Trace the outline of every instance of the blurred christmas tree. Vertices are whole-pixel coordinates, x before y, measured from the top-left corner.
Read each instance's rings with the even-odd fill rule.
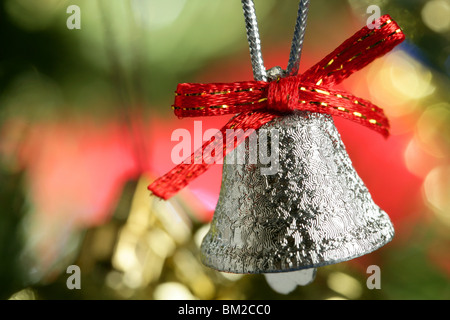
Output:
[[[20,172],[16,173],[12,173],[1,164],[0,169],[0,196],[1,212],[0,221],[0,299],[5,299],[15,292],[23,288],[25,284],[24,271],[20,261],[21,254],[24,244],[24,240],[21,225],[25,210],[25,200],[23,193],[22,175]]]
[[[206,5],[204,1],[82,0],[76,2],[82,11],[81,30],[68,30],[66,25],[68,1],[5,0],[0,5],[0,38],[4,44],[0,53],[0,201],[0,297],[22,299],[341,299],[450,299],[450,202],[450,97],[448,92],[450,71],[450,4],[449,0],[312,1],[305,42],[303,69],[314,63],[367,21],[367,6],[377,5],[403,27],[408,40],[400,49],[348,84],[349,88],[385,108],[392,121],[393,138],[383,143],[343,123],[338,124],[353,161],[376,198],[391,210],[397,233],[394,241],[383,250],[350,262],[321,268],[314,283],[285,296],[271,290],[263,276],[233,275],[218,273],[201,265],[198,258],[199,241],[207,230],[220,184],[220,168],[168,203],[149,198],[146,188],[149,179],[170,169],[171,130],[180,127],[192,128],[191,122],[175,122],[170,109],[176,84],[180,82],[222,82],[252,79],[251,70],[240,1],[222,0]],[[265,59],[270,67],[287,59],[298,1],[256,1]],[[367,265],[378,264],[382,271],[382,290],[367,290]],[[82,290],[68,290],[66,267],[73,264],[80,265]]]

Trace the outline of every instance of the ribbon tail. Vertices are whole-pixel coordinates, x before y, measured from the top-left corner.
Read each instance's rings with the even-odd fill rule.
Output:
[[[213,164],[217,163],[241,143],[253,132],[261,127],[261,126],[279,116],[278,114],[267,112],[245,112],[238,115],[232,119],[214,136],[214,140],[205,143],[189,157],[180,164],[175,167],[163,176],[154,181],[148,188],[154,195],[166,200],[170,198],[196,178],[208,170]],[[214,158],[211,157],[211,150],[221,150],[223,154],[219,155],[215,154]],[[228,130],[242,130],[242,134],[236,134],[230,135]],[[223,137],[226,137],[226,143],[224,143]]]
[[[335,85],[341,82],[355,72],[363,68],[374,60],[386,54],[405,39],[405,36],[396,22],[388,15],[384,15],[378,21],[380,28],[370,29],[366,26],[344,42],[335,50],[315,65],[301,75],[303,81],[321,85]]]

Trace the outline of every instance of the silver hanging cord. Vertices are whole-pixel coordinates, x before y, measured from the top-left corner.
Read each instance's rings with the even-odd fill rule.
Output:
[[[241,0],[243,8],[244,14],[247,33],[247,37],[249,45],[252,66],[254,78],[257,81],[267,81],[266,71],[263,60],[262,55],[261,44],[259,34],[255,9],[253,0]]]
[[[267,81],[268,77],[268,74],[265,68],[262,56],[261,44],[257,22],[256,14],[253,0],[241,0],[243,8],[251,59],[254,79],[258,81]],[[298,14],[292,42],[289,60],[287,69],[284,73],[284,76],[293,76],[298,74],[302,50],[306,28],[309,5],[309,0],[301,0],[299,4]],[[274,73],[278,77],[280,74],[280,70],[272,68],[268,73]],[[271,80],[274,77],[269,75]]]
[[[293,76],[298,74],[300,61],[304,39],[307,22],[308,11],[309,7],[309,0],[301,0],[299,4],[298,14],[292,42],[289,60],[288,66],[286,72],[286,76]]]

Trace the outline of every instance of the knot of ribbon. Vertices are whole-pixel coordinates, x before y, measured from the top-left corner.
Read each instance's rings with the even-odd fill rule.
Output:
[[[300,77],[296,76],[290,76],[285,78],[281,78],[271,82],[270,81],[268,85],[267,96],[267,108],[270,110],[282,112],[290,112],[294,111],[297,107],[300,101],[299,88],[300,90],[301,84]]]
[[[175,93],[174,112],[179,118],[188,117],[213,116],[229,114],[238,114],[227,123],[220,131],[223,136],[228,129],[256,130],[273,119],[287,113],[299,110],[322,113],[343,117],[361,124],[378,132],[387,138],[389,134],[389,122],[382,109],[366,100],[334,87],[352,74],[390,51],[406,38],[401,29],[389,15],[384,15],[379,20],[380,29],[370,29],[366,26],[356,33],[318,63],[302,74],[278,79],[270,82],[260,81],[248,81],[229,83],[215,83],[209,84],[187,83],[179,84]],[[186,186],[189,182],[202,174],[213,164],[209,161],[198,163],[195,158],[200,152],[196,151],[189,158],[152,183],[148,188],[154,194],[163,199],[168,199]],[[223,156],[232,151],[228,142],[222,146]],[[202,152],[218,141],[211,140],[202,145]],[[245,136],[238,139],[234,147],[245,140]]]

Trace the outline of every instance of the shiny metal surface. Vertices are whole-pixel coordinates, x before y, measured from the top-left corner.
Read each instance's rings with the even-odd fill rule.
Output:
[[[286,71],[286,76],[293,76],[298,74],[300,61],[306,29],[307,23],[307,19],[309,7],[309,0],[300,0],[299,4],[297,20],[296,23],[291,48],[288,65]]]
[[[236,273],[260,273],[283,272],[317,267],[348,260],[372,252],[390,241],[394,235],[393,226],[387,214],[374,203],[368,190],[354,169],[331,116],[303,111],[276,119],[260,128],[266,130],[277,129],[279,133],[279,171],[272,175],[262,175],[260,169],[266,165],[245,163],[238,165],[224,164],[221,192],[210,230],[203,240],[201,251],[202,262],[209,267],[222,271]],[[262,149],[271,147],[258,145]],[[246,155],[250,152],[246,146]]]
[[[258,27],[256,14],[253,0],[241,0],[244,14],[248,41],[249,45],[250,53],[254,79],[258,81],[267,81],[266,72],[262,55],[261,44]]]

